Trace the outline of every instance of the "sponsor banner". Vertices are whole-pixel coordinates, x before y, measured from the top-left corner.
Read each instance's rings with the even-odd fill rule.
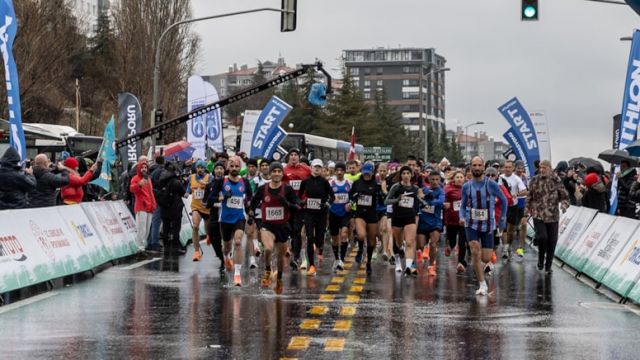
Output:
[[[99,265],[111,260],[111,258],[101,238],[80,205],[76,205],[60,206],[56,208],[67,227],[71,230],[72,235],[72,240],[76,242],[83,253],[78,259],[79,265],[83,271],[88,270]]]
[[[609,268],[602,281],[603,284],[625,298],[640,278],[640,230],[636,229],[625,246]]]
[[[532,122],[537,138],[538,142],[539,154],[541,160],[547,160],[552,161],[550,139],[548,124],[547,118],[545,113],[541,111],[536,111],[528,113]]]
[[[637,130],[640,114],[640,94],[638,90],[640,87],[640,31],[634,30],[628,64],[626,79],[624,89],[621,116],[620,134],[617,149],[623,149],[636,140]],[[615,214],[617,209],[617,177],[614,175],[612,181],[610,201],[610,214]],[[620,172],[620,167],[617,165],[613,174]]]
[[[251,158],[260,157],[266,157],[266,150],[272,150],[268,147],[273,144],[274,137],[275,137],[280,133],[279,126],[282,121],[288,114],[292,108],[291,106],[277,97],[273,96],[262,111],[256,123],[252,138],[250,151],[247,155]],[[275,150],[279,144],[275,144],[272,149]]]
[[[240,147],[240,151],[249,154],[251,150],[251,144],[256,124],[260,115],[261,111],[257,110],[245,110],[242,125],[242,129]]]
[[[101,170],[99,177],[89,183],[100,186],[108,192],[110,191],[110,183],[112,179],[112,175],[111,168],[114,164],[116,160],[115,141],[115,128],[113,115],[105,128],[103,138],[103,142],[99,151],[99,157],[103,159]]]
[[[619,147],[619,143],[621,126],[621,118],[622,120],[621,114],[616,114],[618,115],[613,116],[613,130],[612,149],[616,149]]]
[[[572,217],[570,221],[566,223],[566,227],[559,236],[555,252],[555,256],[566,262],[565,252],[573,246],[574,244],[585,231],[597,213],[597,210],[588,208],[579,207],[576,215]]]
[[[107,202],[111,207],[112,211],[116,214],[121,223],[122,227],[129,236],[127,239],[129,246],[134,253],[138,251],[138,247],[135,241],[137,234],[137,230],[135,221],[135,217],[130,212],[123,200],[119,200],[117,201],[111,201]]]
[[[510,146],[512,152],[515,156],[515,160],[521,160],[524,162],[524,166],[526,173],[529,178],[534,176],[530,174],[535,174],[535,166],[533,162],[530,162],[525,150],[525,146],[521,143],[519,138],[513,130],[514,129],[508,129],[503,135],[504,138]]]
[[[140,132],[142,128],[142,110],[140,102],[135,95],[127,92],[120,92],[118,96],[118,139],[121,140]],[[136,163],[141,154],[141,142],[136,142],[120,148],[119,153],[123,168],[126,170],[129,162]]]
[[[13,44],[18,28],[17,20],[11,0],[2,0],[0,3],[0,49],[4,61],[5,79],[5,85],[7,94],[8,110],[10,129],[10,146],[16,150],[22,160],[26,160],[26,144],[21,116],[21,107],[19,87],[19,81],[17,68],[13,54]]]
[[[272,159],[274,154],[278,151],[279,146],[288,134],[282,127],[278,126],[271,140],[267,145],[267,147],[264,151],[264,157],[268,159]]]
[[[535,128],[528,113],[516,97],[514,97],[503,105],[498,108],[499,112],[503,115],[511,127],[512,132],[518,139],[525,157],[528,165],[528,174],[531,178],[534,173],[534,162],[540,159],[539,145]]]
[[[221,110],[219,107],[218,109],[208,112],[204,115],[206,118],[206,140],[208,148],[212,149],[217,152],[222,152],[224,149],[224,140],[222,123]],[[217,91],[211,83],[204,81],[205,95],[205,102],[207,104],[219,101],[219,96]]]
[[[598,213],[597,215],[586,230],[574,244],[571,248],[566,250],[564,254],[567,263],[578,271],[580,271],[584,263],[593,250],[604,237],[616,219],[615,217],[604,213]]]
[[[9,221],[9,216],[2,216],[0,219],[0,293],[1,293],[24,287],[48,280],[46,266],[48,259],[34,238],[29,228],[16,226],[13,220]]]
[[[206,116],[205,114],[190,119],[187,123],[187,140],[195,149],[193,157],[197,159],[205,159],[206,139]],[[204,82],[202,78],[196,74],[188,78],[188,90],[187,111],[190,112],[206,104],[206,96]]]
[[[135,237],[125,228],[119,215],[113,211],[109,202],[89,202],[80,204],[85,212],[90,221],[102,239],[105,246],[111,258],[114,259],[127,256],[135,253],[137,249],[132,246],[131,242],[135,243]]]
[[[585,262],[581,271],[586,274],[597,282],[601,282],[607,272],[623,249],[631,239],[631,235],[634,234],[640,223],[638,220],[621,217],[617,217],[614,224],[604,237],[595,247]]]

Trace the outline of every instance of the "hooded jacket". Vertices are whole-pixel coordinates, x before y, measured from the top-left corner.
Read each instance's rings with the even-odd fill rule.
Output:
[[[164,169],[161,169],[157,186],[158,190],[162,192],[161,196],[165,196],[166,203],[158,204],[162,210],[162,218],[170,218],[174,219],[182,216],[182,213],[184,204],[182,198],[186,192],[185,188],[184,188],[180,179],[176,173],[174,167],[168,167]]]
[[[141,165],[148,165],[146,161],[142,161],[137,164],[136,169],[136,175],[131,179],[130,188],[131,193],[133,193],[135,197],[135,205],[134,212],[137,213],[141,211],[152,213],[156,210],[157,204],[153,192],[152,182],[148,173],[143,177],[141,170],[143,166]],[[145,176],[147,181],[145,185],[141,185],[141,181],[145,179]]]
[[[50,170],[44,167],[34,167],[33,174],[35,177],[37,183],[35,188],[29,195],[29,207],[32,208],[55,206],[56,204],[56,189],[69,185],[69,174],[66,169],[57,174],[53,174]]]
[[[69,184],[61,188],[61,196],[65,204],[76,204],[82,202],[84,196],[84,192],[83,187],[92,180],[93,176],[93,171],[89,169],[82,177],[74,171],[69,173]],[[68,164],[67,160],[64,164]],[[76,171],[77,169],[71,169]]]
[[[9,147],[0,160],[0,210],[5,209],[18,209],[27,207],[27,193],[34,189],[36,185],[36,181],[33,175],[28,175],[23,172],[19,163],[21,159],[15,148]]]
[[[630,197],[631,188],[635,180],[637,173],[635,168],[628,168],[622,175],[618,180],[617,196],[618,202],[618,208],[635,208],[635,201]]]

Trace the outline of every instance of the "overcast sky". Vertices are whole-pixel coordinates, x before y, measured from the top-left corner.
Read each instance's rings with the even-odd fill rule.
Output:
[[[640,17],[627,6],[596,3],[583,0],[540,0],[540,20],[532,22],[520,21],[520,0],[471,1],[447,0],[298,0],[297,31],[290,33],[279,33],[280,14],[266,12],[194,23],[193,29],[201,36],[203,46],[197,71],[203,75],[225,72],[232,63],[255,65],[258,59],[275,61],[280,53],[289,65],[313,62],[316,58],[322,60],[335,75],[339,75],[338,59],[343,49],[386,47],[418,47],[435,48],[437,53],[445,57],[451,70],[446,75],[446,116],[448,129],[482,120],[486,124],[475,127],[499,139],[509,126],[496,109],[516,95],[528,111],[542,110],[546,112],[549,123],[553,162],[578,156],[596,157],[600,151],[611,147],[612,116],[620,112],[629,51],[631,42],[618,40],[623,36],[630,36],[635,26],[640,25]],[[193,0],[193,17],[197,17],[262,7],[280,7],[280,0]]]

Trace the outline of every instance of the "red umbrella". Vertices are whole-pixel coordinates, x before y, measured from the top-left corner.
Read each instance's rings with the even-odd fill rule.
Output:
[[[165,157],[169,157],[174,154],[182,151],[192,146],[191,145],[188,141],[182,140],[177,142],[171,143],[167,145],[163,148],[163,156]],[[156,155],[159,155],[159,152],[156,152]]]

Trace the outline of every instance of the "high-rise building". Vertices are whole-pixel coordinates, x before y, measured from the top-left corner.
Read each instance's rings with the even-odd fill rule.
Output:
[[[436,71],[445,68],[446,59],[431,48],[400,48],[396,49],[376,48],[377,49],[344,50],[343,56],[346,69],[346,75],[350,77],[362,92],[365,100],[373,101],[377,90],[384,89],[388,104],[394,106],[402,116],[405,128],[414,136],[422,136],[419,132],[425,124],[429,124],[431,129],[439,133],[445,130],[445,71]]]
[[[97,30],[98,18],[102,11],[108,11],[110,4],[110,0],[71,0],[70,3],[73,14],[77,17],[79,28],[84,35],[88,36],[92,36],[95,32]]]

